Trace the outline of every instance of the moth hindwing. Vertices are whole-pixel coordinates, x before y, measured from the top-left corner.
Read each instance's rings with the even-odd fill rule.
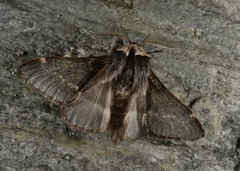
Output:
[[[57,105],[61,106],[61,114],[65,121],[75,129],[87,132],[101,132],[107,130],[109,131],[111,139],[114,144],[119,144],[123,139],[134,140],[148,132],[158,137],[167,138],[189,140],[194,140],[204,136],[204,129],[194,113],[171,93],[160,81],[153,72],[150,67],[151,56],[144,51],[141,46],[146,43],[139,44],[131,42],[128,38],[118,33],[103,34],[118,37],[113,43],[110,50],[109,55],[96,57],[82,57],[78,58],[56,57],[42,57],[27,62],[21,65],[19,69],[20,74],[26,81],[31,86],[36,89],[48,99]],[[126,40],[126,45],[122,41]]]

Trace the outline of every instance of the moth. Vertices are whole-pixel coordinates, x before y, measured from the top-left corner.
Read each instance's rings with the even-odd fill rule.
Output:
[[[42,57],[34,59],[22,64],[19,69],[19,73],[28,84],[36,89],[43,95],[52,102],[61,107],[61,114],[64,119],[71,127],[84,132],[102,132],[108,129],[111,140],[114,144],[118,144],[124,139],[132,141],[148,133],[161,138],[165,138],[185,140],[195,140],[204,136],[204,130],[202,125],[192,111],[178,99],[164,86],[151,69],[151,55],[144,51],[143,46],[149,42],[144,42],[140,44],[133,42],[126,36],[116,32],[103,34],[105,35],[117,37],[112,44],[108,55],[95,57]]]

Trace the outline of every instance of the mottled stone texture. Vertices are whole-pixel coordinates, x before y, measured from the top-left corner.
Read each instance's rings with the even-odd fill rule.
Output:
[[[22,1],[14,0],[0,0],[0,7],[0,146],[0,170],[16,171],[21,170],[28,171],[91,170],[132,170],[191,171],[195,170],[206,171],[220,171],[240,170],[240,50],[240,4],[236,0],[222,1],[189,0],[185,1],[175,0],[117,0],[113,1],[75,0],[26,0]],[[176,48],[166,48],[156,45],[146,47],[148,51],[162,50],[162,53],[154,54],[152,61],[154,70],[165,85],[187,105],[191,107],[205,127],[206,135],[203,139],[193,142],[166,140],[157,139],[150,136],[141,138],[133,143],[125,142],[118,146],[114,146],[106,133],[96,134],[84,134],[70,129],[59,116],[59,107],[53,105],[37,93],[29,88],[19,77],[17,70],[20,64],[25,61],[40,56],[60,56],[67,55],[80,56],[99,55],[106,54],[112,38],[92,35],[89,31],[111,31],[115,24],[121,25],[126,29],[133,41],[140,41],[151,33],[155,39],[159,39],[176,46]]]

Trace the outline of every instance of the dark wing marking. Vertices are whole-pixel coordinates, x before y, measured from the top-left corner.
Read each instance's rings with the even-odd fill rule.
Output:
[[[148,103],[148,113],[145,118],[145,125],[148,131],[153,134],[160,137],[177,139],[194,140],[204,136],[204,132],[203,128],[201,124],[194,113],[179,100],[162,84],[152,71],[151,72],[149,78],[149,82],[148,99],[147,97]]]
[[[102,84],[96,85],[90,88],[82,94],[79,95],[76,100],[70,103],[63,106],[62,107],[61,113],[63,117],[70,125],[76,129],[87,132],[100,132],[104,131],[107,127],[110,119],[110,106],[112,98],[112,92],[111,87],[109,83],[106,83]]]
[[[134,140],[145,134],[146,132],[142,124],[142,118],[145,113],[146,115],[146,92],[139,92],[139,94],[132,98],[125,117],[124,119],[125,135],[126,138],[132,140]]]
[[[85,84],[89,82],[97,73],[100,69],[104,67],[106,58],[108,56],[103,56],[99,57],[78,58],[56,57],[49,57],[45,58],[45,57],[40,58],[29,61],[21,65],[19,69],[20,75],[25,79],[27,83],[35,88],[40,91],[43,95],[56,104],[59,105],[72,101],[76,98],[81,91]]]

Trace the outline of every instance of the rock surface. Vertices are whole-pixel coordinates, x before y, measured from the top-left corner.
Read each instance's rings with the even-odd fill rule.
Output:
[[[194,170],[205,171],[220,171],[240,170],[240,31],[240,4],[233,0],[225,1],[184,1],[150,0],[146,1],[140,0],[67,1],[30,0],[21,1],[13,0],[1,0],[0,5],[0,88],[0,170],[6,171],[25,170],[30,171],[73,170],[131,170],[190,171]],[[177,48],[166,48],[158,45],[146,46],[150,50],[162,50],[162,53],[154,54],[153,62],[154,70],[162,82],[178,97],[186,104],[190,106],[203,124],[207,135],[198,141],[190,142],[158,139],[150,136],[141,138],[133,143],[125,142],[118,146],[114,146],[108,137],[107,133],[95,134],[85,134],[71,129],[64,122],[59,114],[59,107],[52,104],[30,88],[22,81],[17,72],[19,65],[26,60],[41,56],[85,56],[106,54],[112,38],[92,35],[89,31],[111,31],[115,25],[121,25],[127,30],[132,40],[140,42],[148,35],[154,33],[155,38],[165,41],[169,44],[174,44]]]

